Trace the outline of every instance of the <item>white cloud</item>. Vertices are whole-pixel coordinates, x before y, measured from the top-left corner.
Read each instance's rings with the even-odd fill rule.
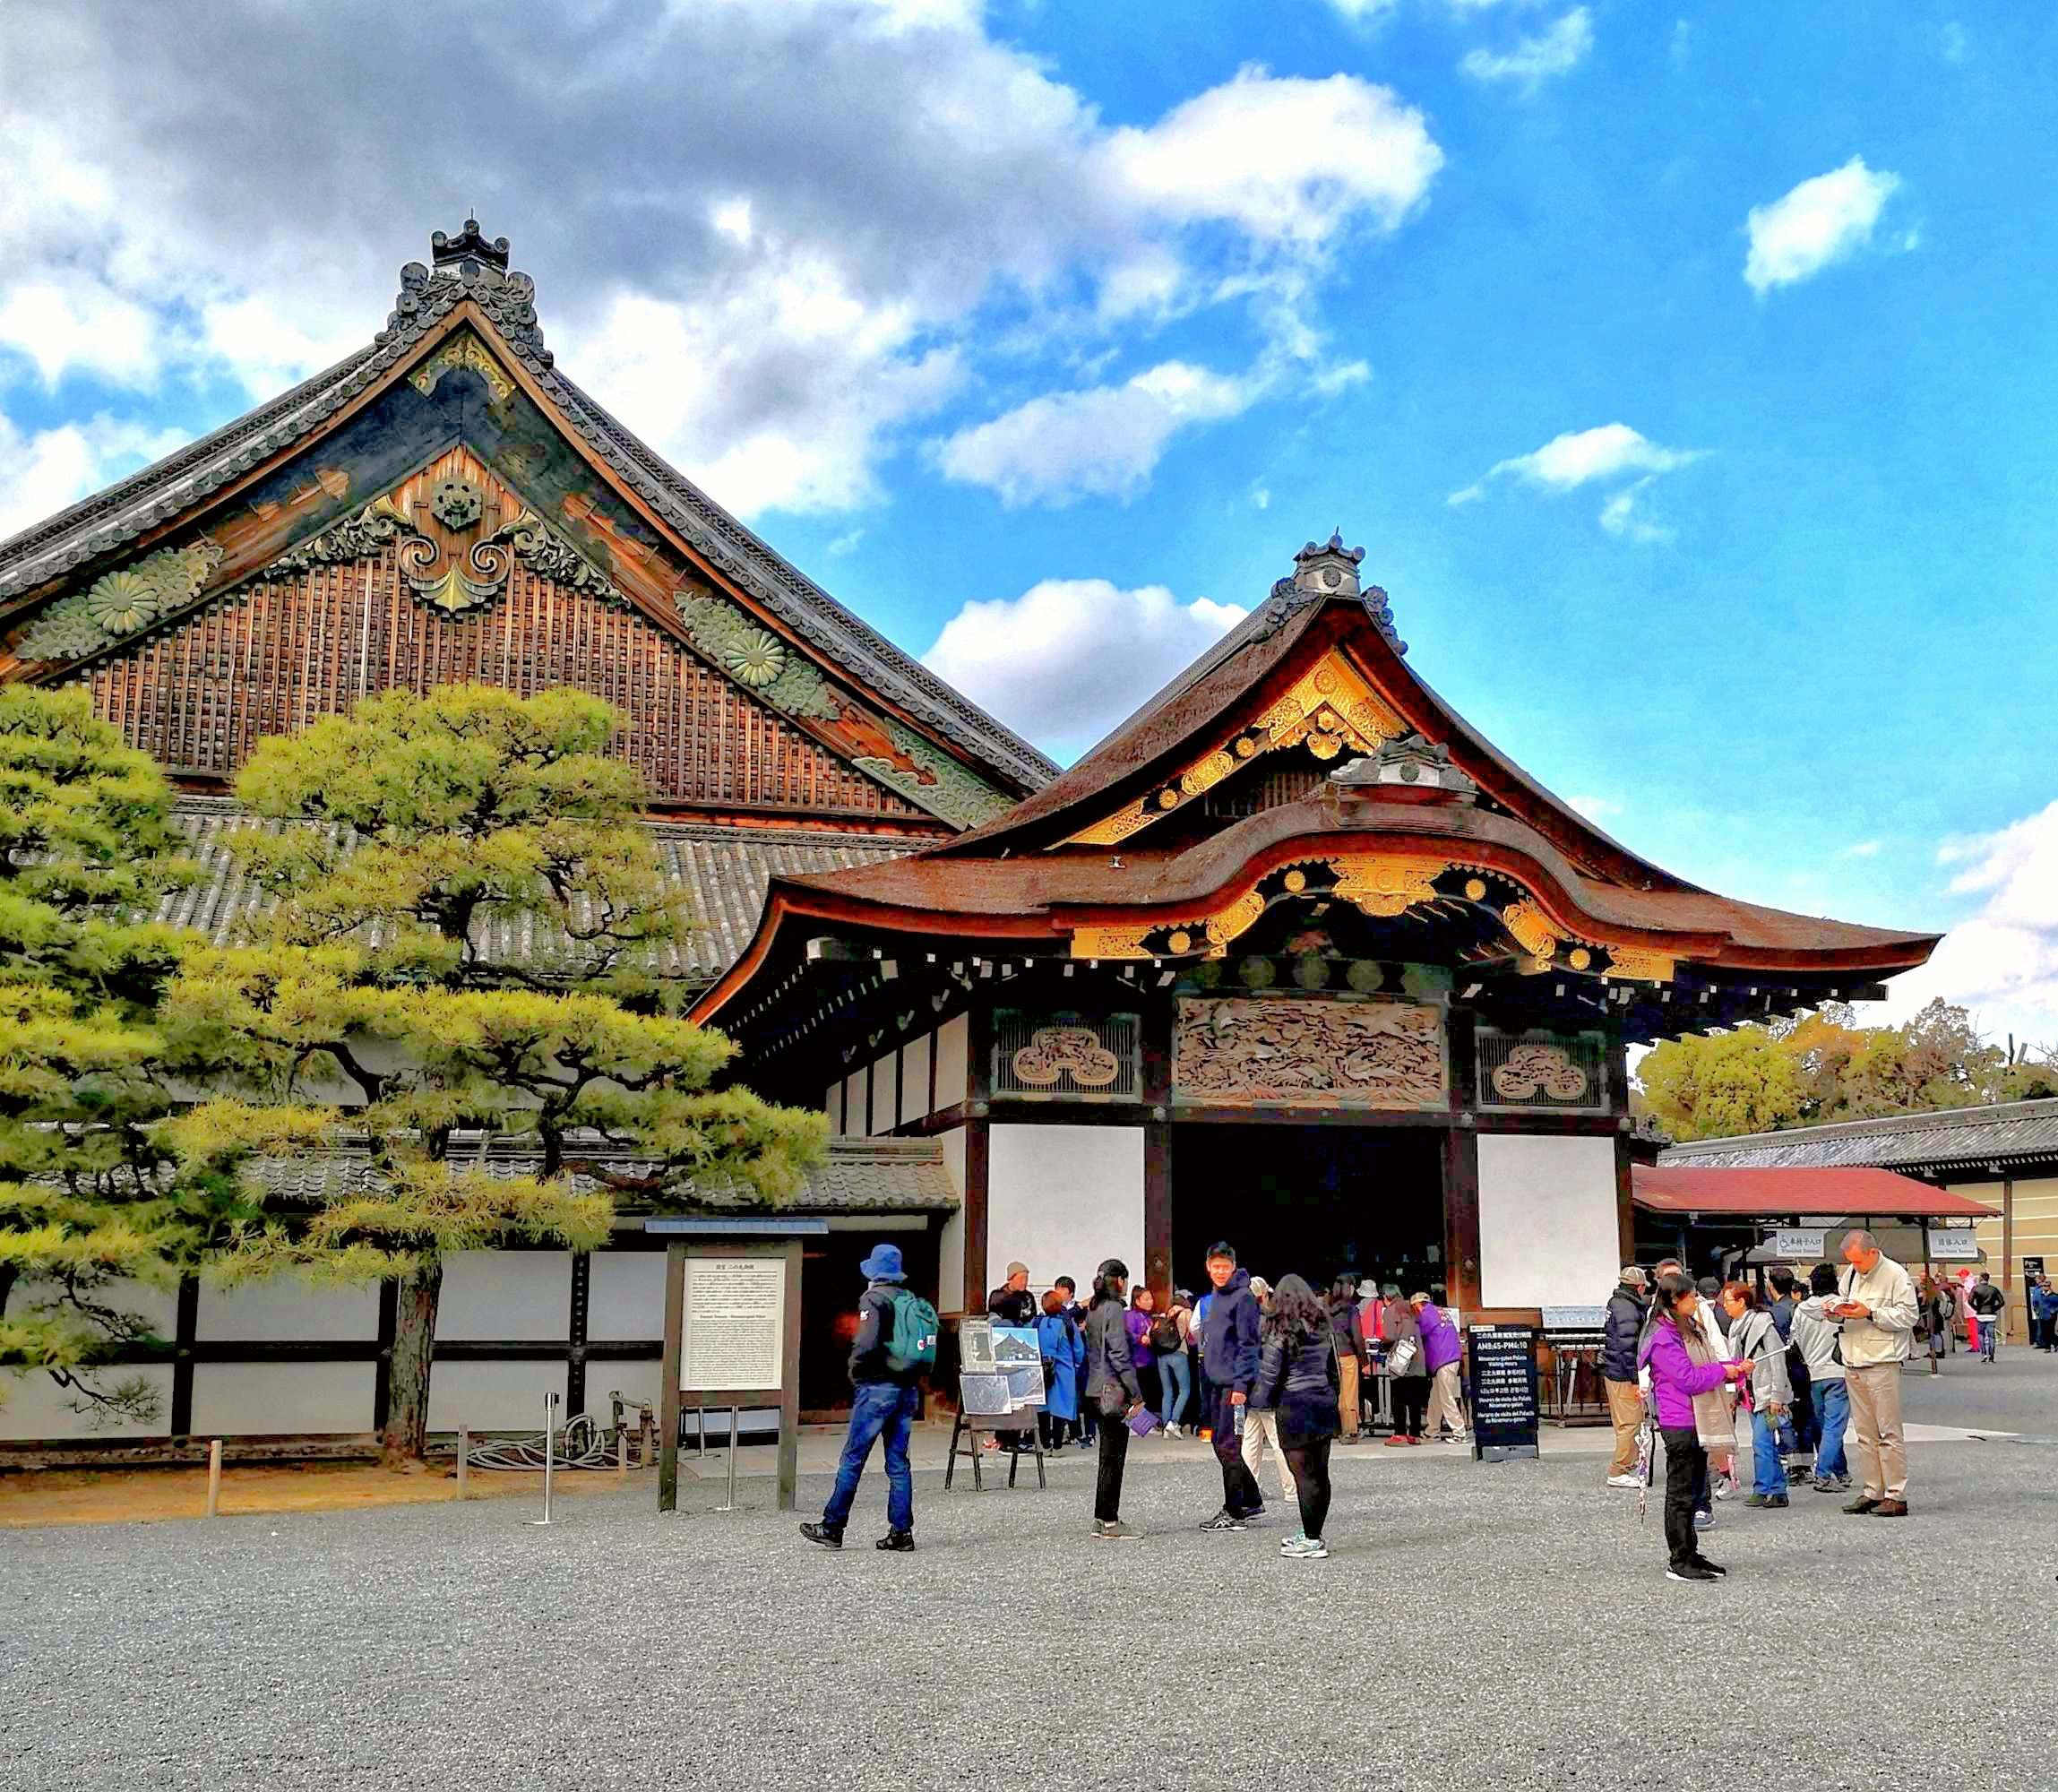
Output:
[[[1847,858],[1866,858],[1876,857],[1881,849],[1883,842],[1875,839],[1855,843],[1842,850],[1839,857]]]
[[[1182,362],[1166,362],[1119,385],[1039,396],[990,421],[957,432],[939,449],[939,464],[948,478],[992,487],[1009,506],[1036,500],[1064,502],[1087,494],[1128,497],[1143,486],[1172,436],[1183,428],[1238,414],[1259,395],[1258,382],[1227,377]]]
[[[1184,604],[1162,585],[1124,590],[1103,579],[1044,580],[1017,599],[968,602],[945,627],[924,660],[932,670],[1047,750],[1067,758],[1089,745],[1134,708],[1138,691],[1158,689],[1241,619],[1244,610],[1202,598]]]
[[[1902,184],[1898,174],[1868,169],[1862,157],[1856,156],[1842,168],[1802,182],[1780,199],[1750,211],[1747,220],[1750,246],[1744,277],[1761,297],[1775,287],[1795,284],[1849,256],[1869,242],[1883,206]]]
[[[1510,477],[1529,486],[1558,492],[1640,475],[1606,499],[1597,521],[1607,532],[1632,540],[1659,542],[1672,539],[1672,530],[1647,519],[1638,508],[1639,500],[1656,478],[1700,460],[1705,451],[1671,449],[1652,442],[1628,426],[1618,422],[1585,430],[1561,434],[1535,452],[1499,461],[1472,485],[1450,495],[1447,503],[1458,506],[1481,499],[1493,481]]]
[[[1889,1010],[1898,1015],[1911,1012],[1936,995],[1969,1007],[1987,1031],[2009,1030],[2041,1044],[2058,1044],[2058,800],[2000,831],[1945,843],[1939,863],[1962,867],[1948,885],[1952,893],[1983,898],[1974,914],[1950,929],[1926,966],[1891,983]]]
[[[1356,235],[1391,231],[1421,205],[1443,158],[1420,114],[1386,88],[1352,76],[1275,77],[1256,67],[1175,101],[1156,122],[1112,126],[1046,63],[990,35],[979,0],[713,0],[649,10],[628,47],[611,7],[493,8],[468,0],[436,14],[392,0],[346,11],[229,0],[205,8],[133,8],[115,0],[17,0],[0,86],[0,345],[48,384],[77,370],[141,391],[165,378],[211,384],[226,375],[263,397],[368,339],[386,316],[400,262],[424,255],[430,228],[454,228],[470,202],[538,280],[541,317],[565,369],[737,509],[844,508],[874,496],[878,466],[975,371],[1061,349],[1074,366],[1133,347],[1156,323],[1211,306],[1245,307],[1274,358],[1305,359],[1322,282],[1338,249]]]
[[[83,424],[68,424],[27,435],[0,413],[0,541],[30,527],[125,473],[172,451],[184,440],[181,431],[152,429],[102,416]]]
[[[1572,796],[1566,799],[1571,808],[1589,820],[1597,823],[1620,815],[1623,810],[1623,805],[1617,800],[1599,796]]]
[[[1477,47],[1467,54],[1460,65],[1463,73],[1477,81],[1511,82],[1532,90],[1546,80],[1567,73],[1585,59],[1594,42],[1590,13],[1582,5],[1565,14],[1539,34],[1520,39],[1511,51],[1499,54]]]

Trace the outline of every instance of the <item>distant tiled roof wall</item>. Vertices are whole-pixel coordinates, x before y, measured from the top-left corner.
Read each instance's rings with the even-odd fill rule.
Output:
[[[1668,1148],[1659,1158],[1662,1165],[1683,1167],[1750,1167],[1872,1166],[1889,1168],[1965,1167],[1973,1170],[1994,1164],[2058,1160],[2058,1098],[1938,1111],[1685,1143]]]

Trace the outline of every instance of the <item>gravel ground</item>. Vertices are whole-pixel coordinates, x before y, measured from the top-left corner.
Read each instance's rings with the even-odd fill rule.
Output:
[[[1220,1485],[1205,1463],[1138,1455],[1124,1508],[1145,1538],[1114,1546],[1087,1537],[1092,1464],[1075,1452],[1054,1469],[1051,1490],[943,1494],[937,1474],[917,1478],[918,1554],[878,1555],[884,1484],[874,1472],[840,1555],[805,1546],[788,1517],[761,1509],[713,1515],[719,1486],[683,1490],[701,1509],[665,1519],[625,1498],[573,1501],[545,1531],[509,1502],[0,1534],[0,1783],[9,1788],[447,1787],[512,1779],[641,1787],[1063,1787],[1124,1782],[1258,1787],[1286,1769],[1332,1785],[1632,1788],[2047,1788],[2058,1705],[2058,1449],[1961,1442],[1918,1448],[1909,1521],[1847,1519],[1834,1500],[1803,1492],[1784,1514],[1726,1507],[1706,1546],[1734,1572],[1716,1589],[1666,1582],[1658,1512],[1640,1526],[1633,1495],[1602,1489],[1591,1450],[1490,1467],[1452,1450],[1339,1452],[1329,1562],[1282,1563],[1280,1521],[1240,1537],[1196,1533]],[[1981,1401],[2026,1431],[2053,1432],[2047,1357],[1990,1370]],[[1953,1419],[1950,1378],[1910,1394],[1910,1418]],[[808,1478],[802,1504],[815,1508],[828,1483]]]

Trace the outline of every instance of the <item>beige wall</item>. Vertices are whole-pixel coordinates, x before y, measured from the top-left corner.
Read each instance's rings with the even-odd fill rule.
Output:
[[[2048,1271],[2058,1276],[2058,1178],[2019,1178],[2012,1183],[2012,1259],[2006,1289],[2009,1298],[2007,1337],[2019,1341],[2027,1339],[2026,1286],[2019,1268],[2023,1256],[2043,1256]],[[1977,1224],[1979,1244],[1988,1260],[1984,1268],[1999,1281],[2002,1274],[2003,1221],[1998,1216]],[[2003,1205],[2004,1185],[1999,1182],[1959,1185],[1955,1191],[1998,1210]]]

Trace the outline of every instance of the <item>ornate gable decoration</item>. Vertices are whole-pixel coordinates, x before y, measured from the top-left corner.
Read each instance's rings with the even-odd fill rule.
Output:
[[[263,576],[304,573],[314,567],[377,557],[392,547],[401,575],[425,607],[452,618],[479,614],[504,592],[513,564],[519,560],[538,575],[624,608],[628,601],[617,587],[467,450],[444,454],[427,470],[272,562]]]
[[[1175,1034],[1172,1078],[1174,1102],[1440,1112],[1450,1106],[1442,1009],[1435,1005],[1385,1000],[1254,997],[1180,1000]]]
[[[1061,845],[1114,845],[1124,840],[1219,783],[1241,765],[1265,753],[1304,744],[1318,760],[1334,760],[1346,745],[1365,755],[1409,733],[1408,728],[1339,650],[1334,648],[1248,727],[1236,731],[1148,796],[1063,841]]]

